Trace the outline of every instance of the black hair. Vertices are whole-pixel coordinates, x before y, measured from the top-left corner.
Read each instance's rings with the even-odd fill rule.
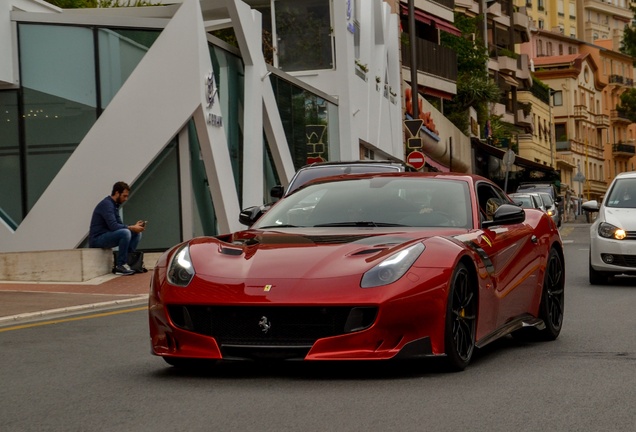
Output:
[[[122,193],[127,190],[130,191],[130,186],[126,183],[122,181],[119,181],[113,185],[111,196],[116,194],[117,193]]]

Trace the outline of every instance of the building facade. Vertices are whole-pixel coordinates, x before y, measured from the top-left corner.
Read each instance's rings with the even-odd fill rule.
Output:
[[[286,184],[297,168],[311,161],[360,159],[360,155],[382,159],[404,160],[404,151],[398,15],[381,0],[336,2],[325,0],[260,2],[187,0],[150,7],[83,10],[62,10],[38,0],[11,0],[0,5],[0,116],[0,182],[5,186],[0,193],[0,252],[78,248],[85,244],[91,212],[116,181],[127,181],[134,189],[123,210],[125,220],[149,220],[140,249],[161,250],[197,235],[209,235],[241,229],[237,219],[241,208],[270,201],[269,190],[274,184]],[[376,76],[383,85],[376,87]]]

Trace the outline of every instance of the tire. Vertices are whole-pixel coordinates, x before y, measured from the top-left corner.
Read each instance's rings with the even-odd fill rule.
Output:
[[[604,285],[608,284],[609,280],[609,275],[604,272],[595,270],[591,264],[591,253],[590,251],[589,264],[589,283],[592,285]]]
[[[563,261],[559,253],[553,248],[549,254],[544,277],[543,285],[538,317],[544,322],[545,328],[541,330],[534,328],[523,328],[512,333],[512,336],[516,339],[527,342],[544,341],[551,341],[557,339],[560,333],[562,326],[564,314],[564,287],[565,285]]]
[[[467,268],[463,263],[459,263],[453,274],[449,285],[445,327],[445,346],[446,356],[444,360],[444,367],[450,371],[463,371],[469,364],[475,349],[476,324],[477,316],[477,291]]]
[[[539,317],[545,322],[546,329],[539,331],[539,339],[549,341],[557,339],[560,333],[562,327],[564,315],[564,298],[565,276],[563,261],[559,253],[553,247],[549,255],[545,273],[541,300],[539,312]]]

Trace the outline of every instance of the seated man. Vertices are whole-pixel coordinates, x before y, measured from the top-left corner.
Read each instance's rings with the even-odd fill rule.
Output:
[[[114,268],[114,274],[129,275],[136,273],[128,265],[128,254],[135,251],[145,227],[144,221],[138,221],[133,225],[126,225],[122,222],[119,212],[119,208],[128,198],[130,190],[129,185],[123,182],[118,182],[113,185],[112,193],[97,204],[92,215],[89,232],[89,247],[96,248],[112,248],[118,246],[119,253]]]

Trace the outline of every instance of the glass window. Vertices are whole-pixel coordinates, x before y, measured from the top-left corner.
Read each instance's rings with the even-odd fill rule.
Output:
[[[562,91],[554,91],[553,96],[553,105],[556,106],[563,106]]]
[[[22,219],[22,212],[21,208],[22,202],[20,167],[19,126],[18,95],[17,91],[2,91],[0,95],[0,186],[0,218],[12,228],[15,229]]]
[[[127,223],[132,223],[138,220],[148,220],[148,224],[140,242],[138,248],[142,250],[165,250],[182,240],[181,231],[181,221],[178,158],[177,144],[175,138],[156,158],[146,170],[131,186],[131,192],[129,200],[122,206],[123,220]]]
[[[159,35],[161,31],[128,30],[118,29],[98,29],[101,102],[101,108],[105,109],[114,96],[121,87]]]
[[[27,207],[31,208],[67,160],[96,120],[96,91],[93,38],[91,29],[78,27],[25,24],[19,24],[19,47],[21,78],[23,89],[24,138],[26,149]]]
[[[333,69],[333,59],[331,35],[331,24],[329,0],[308,0],[301,2],[294,0],[278,0],[275,4],[275,15],[278,44],[277,56],[280,69],[287,71],[326,69]]]
[[[329,160],[330,146],[330,136],[337,136],[337,132],[330,123],[331,119],[337,116],[337,110],[332,109],[333,105],[324,99],[286,81],[272,75],[272,82],[279,111],[296,170],[309,163]]]

